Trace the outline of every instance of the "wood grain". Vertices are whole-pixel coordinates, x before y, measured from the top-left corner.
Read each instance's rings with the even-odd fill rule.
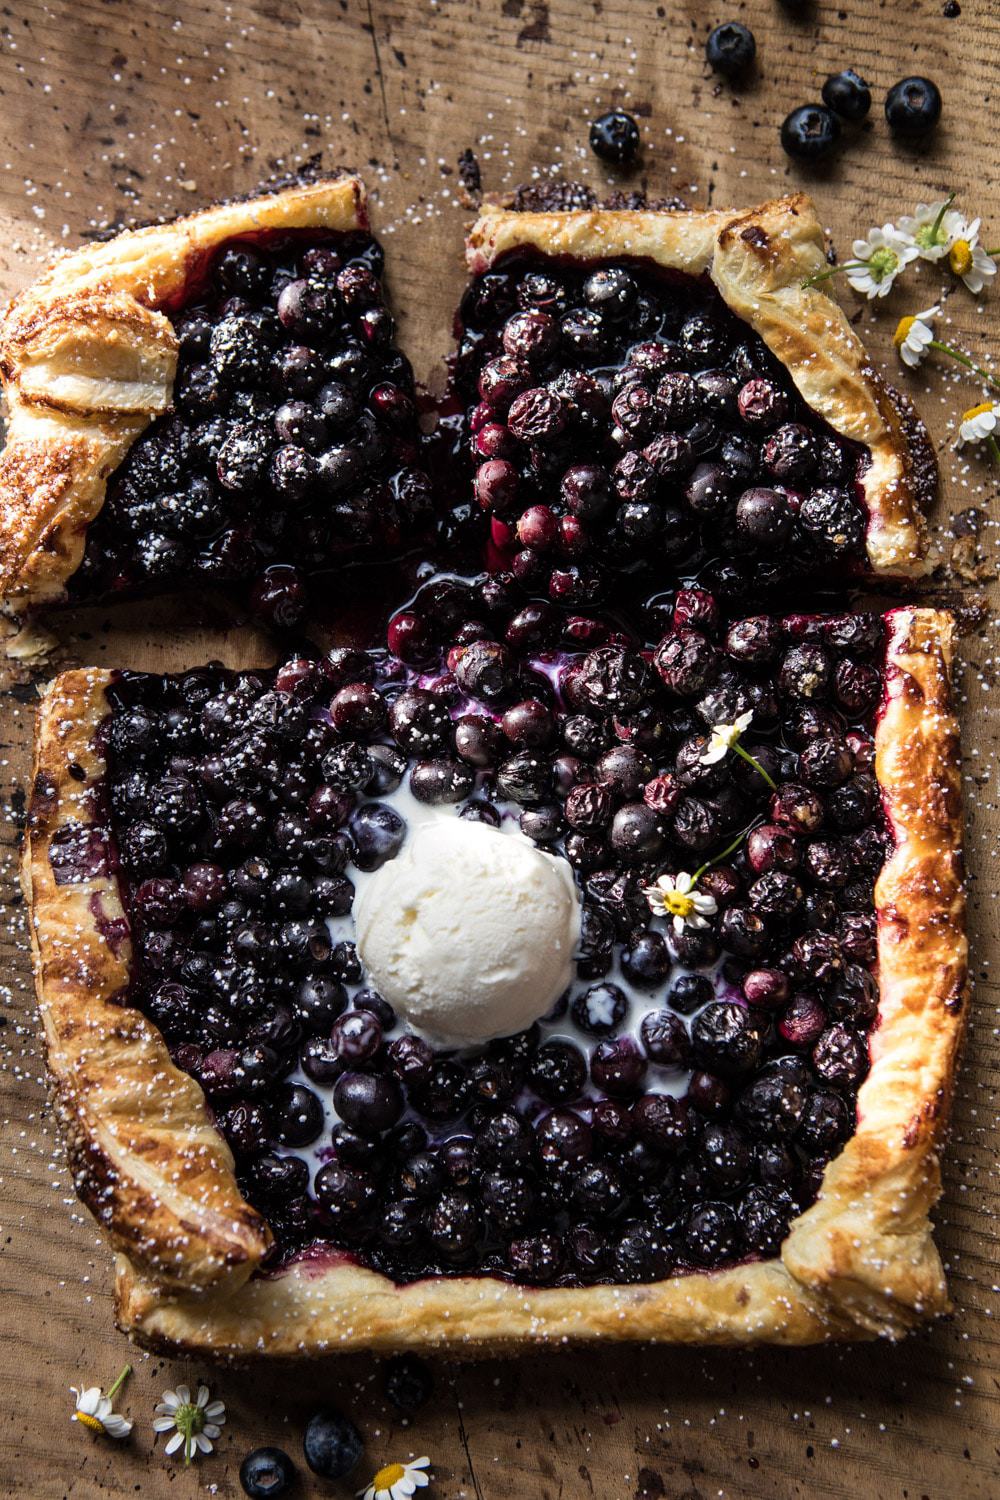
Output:
[[[421,378],[437,385],[462,277],[458,151],[475,148],[489,191],[556,171],[605,187],[625,181],[702,204],[746,204],[792,185],[813,192],[836,245],[946,189],[1000,232],[994,158],[1000,15],[993,0],[961,0],[961,15],[945,17],[942,0],[845,0],[786,8],[774,0],[661,0],[216,0],[207,7],[190,0],[59,0],[6,7],[0,15],[0,95],[3,112],[0,272],[7,293],[27,283],[53,251],[107,225],[173,213],[250,186],[315,154],[360,168],[371,188],[405,343]],[[397,1454],[430,1453],[437,1497],[499,1500],[707,1500],[711,1497],[862,1496],[878,1500],[987,1500],[1000,1494],[1000,1341],[997,1334],[997,1004],[997,723],[992,704],[996,631],[987,623],[968,636],[963,678],[976,1004],[955,1110],[940,1228],[956,1305],[954,1319],[902,1345],[805,1352],[588,1351],[461,1368],[438,1365],[436,1399],[408,1429],[385,1407],[377,1362],[357,1357],[311,1370],[226,1371],[211,1378],[231,1416],[217,1454],[191,1475],[166,1464],[151,1443],[150,1408],[164,1386],[209,1373],[139,1356],[123,1402],[138,1424],[124,1449],[94,1442],[69,1423],[71,1383],[110,1382],[128,1353],[111,1324],[107,1252],[72,1196],[46,1103],[14,870],[35,685],[15,682],[1,697],[5,825],[0,833],[4,898],[0,1139],[0,1494],[41,1499],[239,1493],[239,1460],[257,1442],[277,1442],[299,1456],[303,1419],[320,1398],[344,1405],[365,1430],[371,1467]],[[66,660],[166,669],[214,655],[242,663],[260,656],[264,643],[206,609],[186,619],[168,605],[82,614],[62,624]],[[903,380],[932,426],[947,480],[937,535],[944,554],[976,526],[987,573],[996,554],[996,473],[952,452],[955,416],[979,397],[964,376],[927,371]],[[823,172],[799,172],[781,154],[776,127],[791,106],[817,97],[824,75],[851,64],[875,85],[873,118]],[[880,111],[886,87],[910,72],[930,72],[945,94],[945,120],[927,151],[891,143]],[[627,180],[605,170],[586,150],[587,119],[619,102],[639,117],[645,146],[641,167]],[[754,28],[760,63],[754,79],[737,90],[709,76],[701,52],[709,25],[736,15]],[[943,279],[922,269],[877,312],[845,296],[879,362],[896,371],[890,338],[897,316],[936,301]],[[988,356],[997,354],[997,292],[981,306],[959,286],[947,297],[948,336]],[[303,1482],[300,1494],[346,1494],[369,1477],[364,1463],[352,1487]],[[977,582],[945,572],[942,584],[977,593]]]

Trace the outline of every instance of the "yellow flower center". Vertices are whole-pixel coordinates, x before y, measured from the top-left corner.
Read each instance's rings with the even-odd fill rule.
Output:
[[[901,347],[907,338],[916,320],[915,316],[906,316],[900,319],[893,337],[893,341],[896,347]]]
[[[77,1410],[74,1414],[74,1419],[86,1427],[91,1431],[100,1434],[105,1431],[103,1424],[93,1415]]]
[[[954,274],[961,276],[965,275],[972,268],[973,260],[972,248],[967,240],[960,239],[955,242],[949,252],[949,265]]]
[[[691,896],[675,890],[664,893],[663,902],[666,909],[673,915],[685,918],[694,910],[694,902]]]
[[[961,420],[964,422],[975,418],[992,410],[992,402],[986,401],[971,408],[964,412]]]
[[[405,1477],[405,1467],[398,1463],[392,1463],[381,1468],[374,1477],[373,1484],[376,1491],[387,1489]]]

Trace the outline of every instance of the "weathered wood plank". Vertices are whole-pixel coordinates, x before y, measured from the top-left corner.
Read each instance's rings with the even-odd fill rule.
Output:
[[[587,119],[619,102],[642,120],[645,157],[633,180],[697,204],[749,202],[798,185],[814,191],[837,245],[933,191],[957,189],[962,206],[1000,222],[994,163],[1000,15],[990,0],[965,0],[952,20],[939,0],[847,0],[788,8],[772,0],[720,6],[611,0],[240,0],[214,5],[53,0],[0,13],[2,287],[25,285],[51,251],[105,224],[178,211],[252,185],[316,152],[360,167],[371,185],[406,343],[422,380],[437,381],[462,277],[458,150],[474,147],[491,191],[554,169],[603,185],[613,178],[586,150]],[[151,1450],[150,1406],[182,1367],[139,1356],[125,1404],[140,1421],[128,1447],[99,1446],[68,1424],[70,1382],[112,1379],[126,1352],[110,1321],[108,1256],[70,1189],[47,1109],[30,995],[12,826],[1,830],[3,988],[0,1255],[0,1492],[40,1500],[97,1495],[238,1494],[239,1458],[265,1439],[297,1451],[304,1417],[320,1393],[349,1407],[368,1435],[372,1458],[413,1450],[433,1456],[437,1495],[492,1500],[841,1496],[986,1500],[998,1494],[997,1199],[995,896],[998,882],[992,627],[971,639],[964,681],[976,970],[983,980],[957,1098],[940,1233],[952,1270],[956,1318],[903,1346],[795,1352],[604,1351],[439,1370],[437,1398],[412,1429],[400,1428],[384,1405],[375,1362],[358,1358],[301,1376],[291,1371],[227,1372],[213,1379],[231,1412],[219,1455],[187,1479]],[[207,616],[153,637],[149,609],[79,619],[68,645],[77,659],[166,669],[214,654],[249,662],[261,644]],[[821,175],[791,168],[778,147],[777,126],[786,109],[816,96],[826,72],[855,65],[876,85],[872,122]],[[976,459],[955,459],[951,421],[975,391],[949,374],[908,378],[940,446],[948,488],[942,515],[994,501],[996,480]],[[945,121],[927,153],[890,142],[879,108],[886,87],[911,71],[931,72],[945,93]],[[747,88],[719,87],[701,62],[708,25],[733,15],[756,32],[761,67]],[[31,690],[3,695],[4,802],[16,817],[28,764]],[[940,280],[924,271],[878,315],[852,303],[876,356],[894,368],[889,337],[897,315],[935,301]],[[957,288],[947,302],[952,336],[995,351],[998,319]],[[995,554],[995,520],[980,535],[985,553]]]

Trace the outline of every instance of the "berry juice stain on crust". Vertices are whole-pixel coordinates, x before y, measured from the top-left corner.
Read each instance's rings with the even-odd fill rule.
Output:
[[[135,952],[130,998],[161,1030],[177,1064],[197,1078],[236,1157],[241,1188],[276,1234],[275,1265],[297,1255],[347,1254],[403,1283],[426,1276],[481,1272],[536,1285],[638,1281],[775,1254],[791,1219],[815,1198],[823,1168],[852,1132],[876,1006],[873,882],[890,846],[873,772],[872,722],[882,694],[883,621],[874,616],[731,616],[715,592],[697,583],[628,611],[568,613],[503,573],[429,577],[392,618],[391,643],[290,659],[272,673],[231,673],[209,668],[170,678],[121,673],[109,691],[106,792]],[[471,1046],[445,1046],[416,1031],[373,985],[354,923],[366,884],[403,859],[424,823],[457,819],[495,839],[498,829],[569,871],[580,915],[566,992],[528,1029]],[[661,875],[697,871],[705,918],[688,922],[656,912],[646,894]],[[465,907],[441,916],[468,950],[486,952],[484,917]],[[750,714],[739,753],[706,758],[713,728]],[[88,855],[67,845],[67,879]]]

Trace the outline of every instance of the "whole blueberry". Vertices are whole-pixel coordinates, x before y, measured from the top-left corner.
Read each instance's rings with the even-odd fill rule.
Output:
[[[714,28],[707,39],[705,53],[707,62],[714,71],[726,77],[733,78],[746,71],[753,63],[756,53],[756,43],[752,32],[740,22],[726,22]]]
[[[778,546],[789,536],[794,520],[787,496],[781,491],[765,487],[755,487],[745,491],[738,500],[735,513],[737,530],[747,546],[755,550],[764,550]]]
[[[822,87],[822,101],[839,116],[853,123],[858,123],[868,115],[871,107],[871,91],[864,79],[854,69],[846,69],[827,78]]]
[[[790,112],[783,121],[780,132],[781,145],[788,155],[801,161],[812,162],[820,160],[829,154],[837,144],[840,136],[840,124],[834,112],[824,105],[810,104],[800,106]]]
[[[703,1068],[728,1077],[752,1071],[759,1062],[762,1044],[761,1030],[747,1009],[733,1002],[717,1001],[707,1005],[694,1022],[692,1030],[692,1041],[695,1060]]]
[[[942,110],[942,96],[936,84],[926,77],[912,76],[899,81],[888,91],[885,102],[885,117],[891,129],[897,134],[909,137],[919,137],[933,130],[939,122]]]
[[[691,1261],[704,1266],[714,1266],[739,1254],[741,1238],[739,1222],[734,1211],[728,1204],[710,1202],[699,1205],[691,1215],[684,1230],[684,1247]]]
[[[599,983],[577,995],[572,1002],[572,1017],[582,1030],[592,1035],[599,1036],[609,1035],[617,1029],[626,1015],[628,1004],[627,997],[618,985],[607,983]]]
[[[322,1409],[311,1418],[307,1426],[303,1441],[304,1454],[309,1468],[320,1477],[327,1479],[342,1478],[354,1469],[364,1449],[364,1444],[360,1433],[350,1420],[332,1409]]]
[[[354,863],[362,870],[373,871],[397,854],[405,837],[406,825],[397,812],[386,804],[369,803],[358,809],[350,821],[350,829],[355,845]]]
[[[647,1068],[646,1059],[633,1039],[627,1037],[600,1041],[591,1056],[591,1076],[595,1085],[604,1092],[617,1098],[626,1098],[637,1093],[641,1087]]]
[[[341,1118],[361,1133],[367,1135],[376,1135],[388,1129],[398,1121],[404,1106],[403,1093],[393,1076],[378,1076],[366,1073],[347,1072],[336,1081],[333,1097],[334,1106]]]
[[[616,165],[622,165],[631,161],[639,150],[640,138],[638,127],[634,119],[624,111],[616,110],[602,115],[590,125],[589,141],[592,151],[601,159]]]
[[[414,1354],[404,1353],[388,1361],[384,1375],[384,1388],[387,1399],[403,1416],[410,1416],[428,1401],[433,1391],[434,1382],[430,1369],[424,1361]]]
[[[254,1500],[276,1500],[287,1493],[295,1479],[295,1469],[292,1460],[282,1449],[263,1446],[247,1455],[240,1467],[240,1481],[243,1491]]]

